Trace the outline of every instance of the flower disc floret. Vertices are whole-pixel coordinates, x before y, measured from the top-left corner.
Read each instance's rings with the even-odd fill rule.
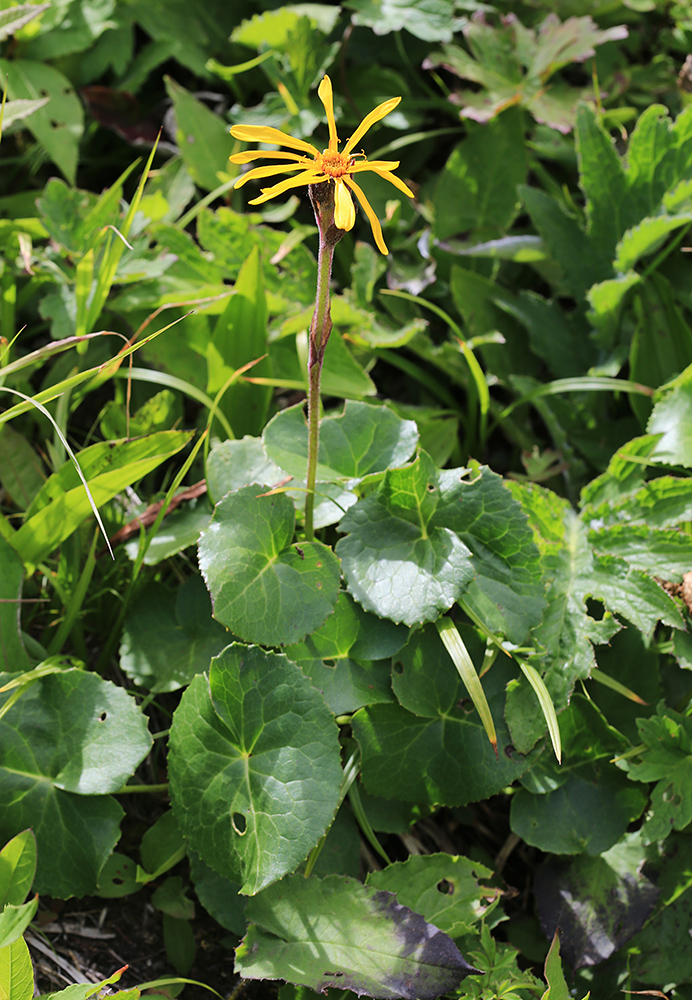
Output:
[[[366,116],[340,152],[333,109],[333,93],[330,78],[325,75],[318,88],[318,95],[324,106],[329,130],[329,146],[321,152],[312,144],[271,127],[234,125],[231,129],[231,135],[238,140],[273,144],[285,148],[277,150],[248,150],[232,155],[229,159],[235,164],[246,164],[258,159],[284,161],[250,169],[236,182],[237,189],[248,181],[289,173],[294,175],[262,190],[261,195],[249,202],[255,206],[297,187],[330,182],[334,184],[334,225],[345,231],[352,230],[355,220],[354,193],[370,223],[378,249],[384,254],[388,253],[379,221],[364,193],[353,176],[368,170],[376,173],[409,197],[413,197],[413,193],[404,182],[392,172],[399,166],[399,161],[368,161],[364,154],[354,154],[353,150],[370,127],[390,113],[400,103],[400,97],[390,99],[382,103]]]

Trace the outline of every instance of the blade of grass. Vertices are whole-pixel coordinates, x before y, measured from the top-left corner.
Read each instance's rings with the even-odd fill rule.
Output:
[[[435,622],[439,634],[467,690],[480,717],[489,740],[497,758],[498,754],[496,731],[486,696],[477,672],[466,647],[453,621],[448,616],[443,616]]]
[[[593,669],[589,679],[593,680],[610,689],[615,691],[631,701],[641,705],[647,705],[650,704],[634,692],[618,681],[608,675],[603,673],[600,669]]]
[[[559,726],[553,702],[545,684],[537,670],[519,657],[514,657],[528,681],[531,685],[537,697],[547,725],[553,748],[557,761],[561,764],[561,740]]]

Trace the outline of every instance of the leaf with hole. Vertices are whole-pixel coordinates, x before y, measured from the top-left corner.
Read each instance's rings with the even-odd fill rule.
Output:
[[[241,892],[252,895],[296,868],[324,834],[338,806],[342,775],[336,725],[320,693],[312,686],[297,666],[284,656],[234,643],[212,661],[210,676],[195,677],[174,715],[170,741],[170,780],[174,812],[189,843],[207,864],[241,884]]]

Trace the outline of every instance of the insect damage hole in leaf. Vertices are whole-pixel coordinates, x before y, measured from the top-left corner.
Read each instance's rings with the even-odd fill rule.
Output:
[[[234,812],[231,820],[234,831],[240,836],[244,836],[247,829],[247,822],[245,817],[242,813]]]

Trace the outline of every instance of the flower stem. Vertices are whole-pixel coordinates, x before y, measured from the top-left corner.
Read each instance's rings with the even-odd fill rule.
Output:
[[[314,538],[314,510],[315,488],[319,443],[320,403],[320,384],[325,351],[332,327],[330,311],[330,284],[334,250],[344,232],[334,226],[334,193],[332,184],[328,182],[308,187],[319,231],[318,268],[316,302],[309,333],[308,367],[308,443],[305,513],[305,535],[308,542]]]

